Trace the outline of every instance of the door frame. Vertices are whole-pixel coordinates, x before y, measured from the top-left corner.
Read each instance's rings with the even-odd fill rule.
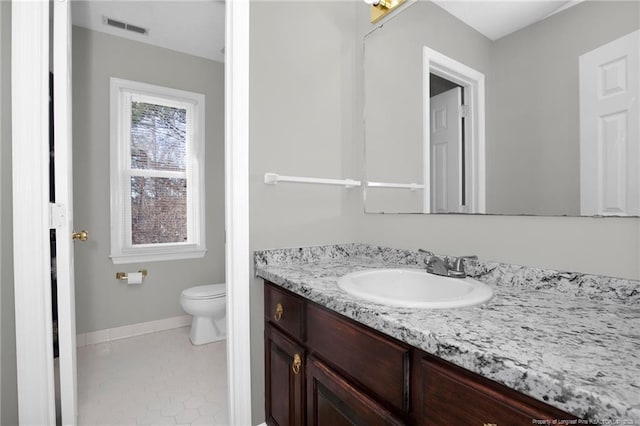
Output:
[[[14,270],[18,411],[21,424],[55,424],[55,402],[51,300],[51,275],[49,233],[49,15],[49,2],[45,0],[28,2],[12,2],[12,133]]]
[[[12,143],[13,155],[14,267],[17,373],[19,416],[21,424],[55,424],[55,405],[50,280],[48,154],[49,132],[48,100],[49,94],[49,1],[12,2]],[[226,3],[225,78],[225,134],[226,268],[228,328],[227,347],[229,419],[232,424],[251,424],[250,319],[250,280],[248,155],[249,149],[248,121],[249,117],[249,0],[235,0]]]
[[[431,185],[430,171],[428,167],[431,163],[430,134],[431,127],[430,120],[430,87],[429,74],[433,73],[464,87],[464,102],[470,109],[463,131],[465,132],[465,141],[468,147],[465,184],[467,189],[467,213],[486,213],[486,176],[485,143],[485,79],[484,74],[433,49],[423,45],[423,180],[424,184],[423,213],[430,213]]]
[[[229,422],[235,425],[252,425],[251,383],[250,308],[250,267],[251,255],[249,242],[249,56],[250,4],[249,0],[226,1],[225,70],[225,211],[227,307],[227,366]]]

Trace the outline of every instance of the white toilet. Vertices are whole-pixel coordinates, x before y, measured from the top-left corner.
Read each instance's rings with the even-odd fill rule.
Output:
[[[190,339],[193,345],[200,345],[224,339],[226,336],[226,286],[223,282],[222,284],[216,284],[197,286],[183,290],[180,297],[180,304],[184,311],[193,316],[190,334]]]

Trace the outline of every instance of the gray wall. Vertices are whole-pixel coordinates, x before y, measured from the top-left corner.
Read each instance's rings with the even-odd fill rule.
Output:
[[[75,244],[76,321],[79,333],[171,317],[184,314],[179,305],[181,289],[200,284],[224,282],[224,66],[220,63],[112,36],[78,27],[73,27],[74,216],[76,228],[89,230],[90,241]],[[110,259],[109,132],[109,77],[116,77],[201,93],[206,95],[206,223],[207,253],[203,259],[144,263],[140,264],[114,265]],[[127,286],[115,280],[115,272],[120,271],[134,272],[144,267],[150,273],[141,286]]]
[[[582,3],[531,26],[502,38],[493,43],[491,50],[493,66],[487,89],[487,213],[520,214],[557,214],[580,215],[579,94],[578,56],[640,28],[640,3],[628,1],[589,1]]]
[[[336,178],[353,176],[353,153],[351,148],[354,138],[354,106],[356,82],[354,2],[251,2],[250,82],[250,250],[332,243],[351,242],[355,238],[351,216],[353,206],[359,202],[362,193],[337,187],[316,185],[301,185],[282,183],[272,186],[263,184],[264,172],[292,175]],[[264,421],[263,294],[262,280],[254,279],[251,293],[251,353],[253,424]]]
[[[1,398],[0,425],[16,425],[18,421],[16,362],[15,323],[13,279],[12,210],[11,141],[11,88],[10,77],[11,69],[10,60],[11,38],[11,2],[0,2],[0,135],[0,231],[1,235],[0,260],[0,315],[0,394]]]

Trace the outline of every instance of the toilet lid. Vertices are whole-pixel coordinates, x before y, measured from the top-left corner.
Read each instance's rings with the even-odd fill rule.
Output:
[[[193,299],[208,299],[221,297],[225,296],[226,291],[226,287],[224,283],[220,284],[216,284],[197,286],[188,288],[182,291],[182,296],[186,298]]]

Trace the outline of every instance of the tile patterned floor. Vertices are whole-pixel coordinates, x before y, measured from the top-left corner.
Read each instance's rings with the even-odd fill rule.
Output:
[[[78,372],[78,387],[79,425],[227,425],[226,348],[225,341],[199,346],[191,345],[188,337],[189,327],[167,331],[78,348],[77,356]]]

